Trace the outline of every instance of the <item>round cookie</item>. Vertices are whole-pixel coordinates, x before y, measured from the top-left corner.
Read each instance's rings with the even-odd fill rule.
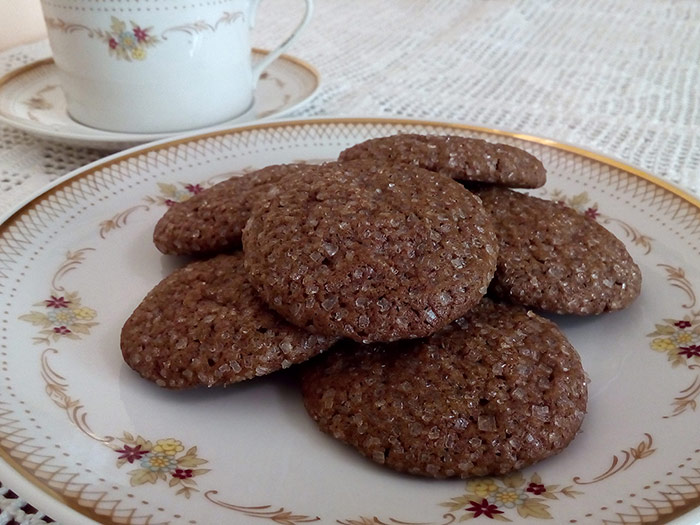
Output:
[[[311,334],[289,324],[268,308],[256,295],[246,277],[241,252],[231,255],[220,255],[212,259],[194,262],[173,272],[150,291],[126,322],[121,333],[121,350],[125,362],[143,377],[163,387],[177,389],[199,386],[225,385],[264,375],[307,359],[327,349],[336,340]]]
[[[523,305],[559,314],[591,315],[625,308],[640,294],[642,273],[621,241],[597,222],[560,203],[501,188],[491,188],[477,191],[486,209],[491,213],[499,243],[498,265],[490,290],[495,295]]]
[[[365,456],[398,471],[438,478],[502,475],[542,460],[563,450],[575,436],[584,418],[587,402],[586,377],[578,354],[554,323],[518,306],[494,303],[485,299],[467,315],[427,339],[372,345],[342,342],[333,350],[303,365],[301,383],[304,403],[308,412],[324,432],[354,447]]]
[[[273,191],[277,188],[276,184],[285,176],[307,170],[313,169],[312,165],[296,164],[269,166],[243,176],[230,178],[202,191],[185,201],[172,205],[156,224],[153,236],[154,245],[164,254],[179,255],[201,255],[212,254],[240,246],[242,230],[249,216],[251,207],[258,197],[268,191]]]
[[[478,198],[450,179],[411,165],[377,165],[373,162],[360,161],[348,163],[326,163],[317,172],[300,174],[285,183],[285,191],[261,200],[253,211],[243,234],[245,263],[250,279],[266,302],[291,322],[319,334],[343,336],[363,342],[388,341],[429,335],[463,315],[483,297],[495,268],[496,242],[489,218]]]
[[[394,163],[399,162],[413,164],[458,180],[493,184],[510,187],[535,188],[542,186],[546,180],[546,170],[538,159],[524,150],[510,145],[488,142],[480,139],[449,135],[444,136],[412,134],[399,134],[365,141],[341,152],[339,160],[371,159],[377,161]]]

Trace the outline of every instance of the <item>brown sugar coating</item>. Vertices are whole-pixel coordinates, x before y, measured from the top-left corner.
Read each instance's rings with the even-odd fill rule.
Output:
[[[285,176],[314,168],[312,165],[296,164],[269,166],[243,176],[230,178],[202,191],[185,201],[172,205],[158,222],[154,230],[153,239],[155,245],[162,253],[174,255],[201,255],[212,254],[240,246],[242,230],[250,214],[251,207],[258,197],[268,191],[276,191],[277,183]]]
[[[497,296],[520,304],[559,314],[591,315],[625,308],[639,295],[641,288],[641,272],[621,241],[597,222],[562,204],[501,188],[477,190],[485,207],[491,213],[499,242],[498,265],[490,291]]]
[[[121,350],[125,362],[143,377],[163,387],[177,389],[199,386],[225,385],[264,375],[307,359],[327,349],[336,340],[311,334],[289,324],[268,308],[257,296],[247,280],[241,252],[231,255],[220,255],[211,259],[192,263],[175,271],[150,291],[126,322],[121,333]]]
[[[546,178],[546,170],[538,159],[524,150],[510,145],[488,142],[480,139],[449,135],[445,136],[412,134],[401,134],[391,136],[371,139],[344,150],[339,156],[339,160],[370,159],[389,163],[401,162],[413,164],[458,180],[487,183],[511,187],[536,188],[544,185]]]
[[[373,162],[358,161],[350,163],[326,163],[320,172],[301,174],[286,182],[284,191],[260,201],[243,232],[245,263],[250,279],[266,302],[291,322],[319,334],[345,336],[360,341],[388,341],[429,335],[463,315],[483,297],[495,267],[496,243],[488,215],[477,198],[453,180],[411,165],[377,165]]]
[[[463,318],[427,339],[368,345],[343,341],[331,351],[302,366],[302,392],[306,409],[323,431],[355,448],[365,456],[398,471],[438,478],[500,475],[522,468],[560,452],[571,442],[581,425],[587,406],[587,384],[579,355],[553,323],[521,307],[493,303],[486,299]]]

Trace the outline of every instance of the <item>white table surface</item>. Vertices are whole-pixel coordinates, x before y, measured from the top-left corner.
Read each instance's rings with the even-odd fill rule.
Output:
[[[637,167],[697,197],[700,192],[700,3],[695,0],[488,0],[387,0],[380,2],[357,2],[350,0],[317,0],[313,22],[289,53],[311,63],[320,73],[323,83],[317,96],[291,116],[393,116],[455,121],[545,137],[591,150]],[[61,175],[103,156],[106,152],[51,143],[0,124],[0,216]],[[268,49],[277,43],[276,35],[288,32],[298,18],[300,3],[287,0],[263,1],[253,44]],[[0,75],[51,54],[46,40],[0,52]],[[23,508],[24,500],[8,498],[8,487],[0,488],[0,523],[45,523],[42,512]]]

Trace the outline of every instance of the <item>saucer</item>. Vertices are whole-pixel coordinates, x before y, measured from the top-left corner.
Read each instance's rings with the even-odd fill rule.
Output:
[[[57,67],[51,57],[34,62],[15,70],[0,78],[0,122],[42,138],[70,145],[109,150],[118,150],[185,132],[193,132],[199,129],[165,133],[150,133],[146,134],[115,132],[88,127],[71,119],[67,111],[65,98],[60,86]],[[269,65],[261,76],[254,94],[254,103],[247,112],[233,119],[218,123],[211,127],[219,127],[252,122],[286,115],[311,99],[316,93],[320,85],[320,75],[313,66],[293,56],[284,54]],[[269,52],[261,49],[252,49],[252,59],[254,63]]]

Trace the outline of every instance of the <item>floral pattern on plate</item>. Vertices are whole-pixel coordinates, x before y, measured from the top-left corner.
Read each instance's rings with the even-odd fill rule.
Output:
[[[82,336],[89,334],[91,328],[98,324],[94,320],[98,313],[91,308],[82,305],[80,297],[77,292],[68,292],[62,295],[58,292],[51,291],[48,298],[34,304],[34,306],[43,307],[43,311],[33,311],[18,318],[41,328],[39,332],[42,336],[35,338],[35,343],[42,343],[51,340],[56,341],[62,338],[78,339]]]
[[[207,473],[210,469],[196,468],[208,462],[197,456],[197,447],[192,447],[186,450],[181,441],[171,438],[157,440],[155,444],[141,437],[125,432],[119,440],[123,446],[119,448],[115,447],[115,452],[119,455],[116,466],[121,467],[127,464],[137,466],[134,470],[129,471],[130,482],[133,487],[147,483],[154,484],[160,481],[166,481],[170,487],[179,487],[176,494],[189,498],[193,491],[198,491],[194,477]]]
[[[533,473],[529,478],[525,478],[521,473],[499,478],[485,478],[467,482],[465,493],[440,505],[448,508],[459,517],[459,521],[465,521],[482,516],[501,521],[512,521],[507,515],[514,510],[521,518],[553,519],[548,503],[563,496],[574,498],[583,492],[574,490],[573,486],[545,485],[542,479],[537,473]]]
[[[91,247],[67,252],[65,259],[54,274],[51,283],[51,288],[46,297],[32,306],[41,308],[19,316],[20,320],[28,322],[41,328],[38,336],[34,338],[35,344],[49,344],[65,338],[70,339],[79,339],[83,336],[90,334],[90,330],[98,324],[95,320],[98,313],[92,308],[83,305],[79,293],[75,291],[67,291],[59,282],[64,275],[73,270],[82,263],[87,252],[92,251]]]
[[[125,431],[121,438],[99,435],[88,425],[88,414],[84,403],[69,394],[69,386],[64,376],[56,372],[49,363],[49,358],[60,352],[54,348],[48,347],[41,353],[41,368],[46,392],[55,405],[62,409],[70,421],[86,436],[111,448],[119,455],[116,461],[117,468],[127,464],[138,467],[128,472],[131,487],[148,483],[155,484],[160,481],[166,481],[169,487],[177,487],[176,494],[188,498],[199,489],[194,478],[210,471],[199,466],[209,462],[197,456],[197,447],[185,448],[181,441],[171,438],[159,439],[155,443]],[[94,251],[88,247],[67,253],[66,257],[52,277],[52,284],[58,291],[54,291],[49,298],[34,305],[44,307],[45,312],[34,312],[20,316],[20,319],[42,327],[41,333],[46,337],[36,337],[34,342],[47,345],[61,338],[80,339],[79,335],[90,335],[90,329],[98,324],[90,321],[97,316],[95,310],[82,306],[78,292],[65,292],[61,282],[63,277],[83,264],[88,253]]]
[[[650,345],[653,350],[667,354],[671,366],[700,367],[700,317],[697,313],[693,315],[687,315],[682,319],[664,319],[662,323],[657,324],[655,330],[648,335],[653,338]]]
[[[697,301],[693,285],[686,277],[686,273],[682,268],[666,264],[657,265],[665,270],[667,280],[673,287],[682,291],[687,297],[687,301],[681,305],[688,312],[680,318],[667,318],[655,324],[655,330],[646,335],[651,338],[650,348],[655,351],[666,355],[671,367],[677,369],[700,370],[700,311],[693,310]],[[677,417],[689,410],[695,412],[697,408],[697,400],[700,395],[700,374],[698,372],[688,387],[682,389],[672,402],[673,412],[663,418]]]

